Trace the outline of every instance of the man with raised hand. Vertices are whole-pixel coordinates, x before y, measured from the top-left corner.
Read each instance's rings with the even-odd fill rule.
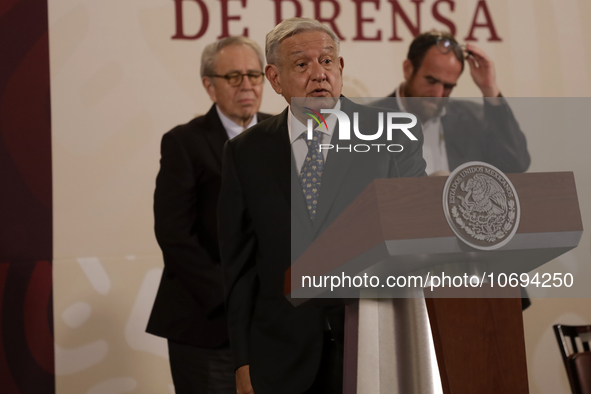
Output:
[[[426,171],[428,175],[446,175],[462,164],[472,161],[482,161],[493,165],[506,173],[521,173],[527,170],[531,162],[525,137],[507,102],[502,96],[497,83],[494,63],[482,49],[472,44],[460,45],[449,32],[429,31],[419,35],[412,41],[403,64],[404,81],[387,99],[379,101],[373,105],[415,113],[421,121],[424,137],[423,155],[427,164]],[[465,62],[469,65],[471,78],[483,95],[483,105],[465,100],[448,99],[465,67]],[[522,287],[522,309],[529,307],[532,303]]]
[[[404,82],[385,100],[374,104],[416,114],[421,119],[425,141],[423,154],[426,161],[428,175],[447,175],[461,164],[471,161],[481,161],[489,163],[508,173],[525,172],[529,166],[530,160],[525,138],[508,104],[501,94],[497,84],[494,63],[483,50],[472,44],[460,45],[449,32],[430,31],[419,35],[412,41],[406,58],[403,63]],[[445,100],[451,95],[464,68],[465,62],[469,65],[471,78],[483,95],[483,105],[465,100]]]

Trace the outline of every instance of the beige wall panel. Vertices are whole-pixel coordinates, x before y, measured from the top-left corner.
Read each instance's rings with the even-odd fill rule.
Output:
[[[162,259],[150,257],[123,256],[119,258],[86,257],[75,259],[54,260],[54,309],[56,356],[56,391],[61,394],[111,394],[128,392],[143,393],[169,393],[172,382],[168,362],[166,340],[144,332],[162,271]]]

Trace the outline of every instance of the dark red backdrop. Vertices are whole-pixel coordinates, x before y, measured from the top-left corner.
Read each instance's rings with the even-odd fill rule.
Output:
[[[0,5],[0,391],[4,394],[55,393],[52,297],[52,195],[50,90],[47,0],[1,0]]]

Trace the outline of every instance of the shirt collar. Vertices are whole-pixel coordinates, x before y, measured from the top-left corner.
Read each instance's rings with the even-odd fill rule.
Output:
[[[232,120],[228,117],[222,112],[217,104],[215,106],[219,117],[225,129],[229,139],[231,139],[235,137],[243,131],[253,126],[257,123],[257,114],[254,115],[249,123],[245,128],[239,125]]]
[[[303,124],[300,120],[293,116],[291,110],[291,105],[288,108],[288,117],[287,121],[288,131],[290,139],[290,143],[293,144],[300,137],[302,133],[307,131],[307,126]],[[325,118],[326,124],[329,130],[324,130],[324,127],[318,126],[314,129],[322,132],[322,133],[332,137],[334,130],[336,126],[337,118],[335,114],[331,114]],[[336,110],[340,110],[341,106],[341,101],[342,100],[338,99],[334,108]]]

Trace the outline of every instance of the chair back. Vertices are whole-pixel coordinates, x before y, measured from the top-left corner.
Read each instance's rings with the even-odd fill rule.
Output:
[[[553,326],[556,337],[563,361],[569,380],[573,394],[591,394],[591,350],[590,346],[591,338],[591,325],[577,326],[570,326],[557,324]]]

